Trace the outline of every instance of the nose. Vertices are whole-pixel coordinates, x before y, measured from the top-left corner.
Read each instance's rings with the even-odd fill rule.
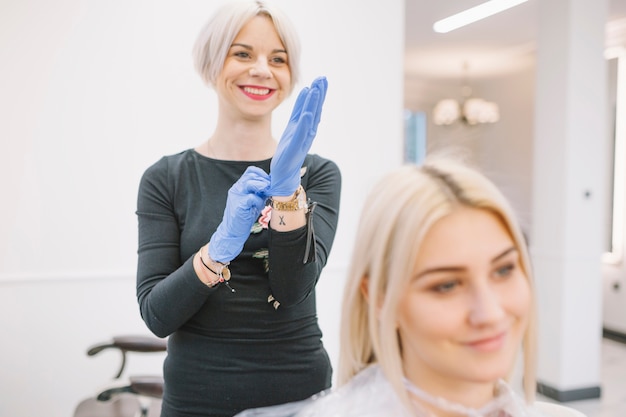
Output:
[[[271,78],[272,74],[265,58],[260,58],[253,62],[251,68],[250,66],[249,72],[250,76],[254,77],[265,78]]]
[[[471,295],[469,319],[470,323],[475,326],[483,326],[496,323],[505,317],[505,310],[502,304],[501,296],[495,288],[488,284],[484,284],[474,289]]]

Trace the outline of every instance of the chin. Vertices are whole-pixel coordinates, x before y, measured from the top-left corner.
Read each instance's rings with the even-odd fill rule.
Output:
[[[514,368],[511,364],[507,362],[506,364],[495,364],[492,366],[486,365],[481,367],[479,363],[478,366],[474,368],[472,373],[473,375],[469,378],[479,383],[483,383],[494,382],[500,379],[507,379],[511,374]]]

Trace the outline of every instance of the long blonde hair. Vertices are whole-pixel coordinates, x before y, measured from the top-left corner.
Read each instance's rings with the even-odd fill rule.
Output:
[[[369,365],[377,362],[402,399],[408,403],[409,399],[403,384],[403,369],[400,343],[397,331],[397,307],[412,275],[417,255],[425,235],[436,222],[460,205],[488,210],[501,218],[511,235],[520,255],[521,265],[533,289],[532,271],[525,238],[508,201],[495,185],[481,173],[460,162],[446,158],[432,157],[419,166],[407,165],[395,170],[387,175],[372,188],[362,212],[343,297],[338,375],[339,386],[346,383],[357,373]],[[524,367],[523,383],[527,401],[533,401],[535,389],[536,320],[534,302],[522,344]],[[361,288],[366,277],[367,298]]]

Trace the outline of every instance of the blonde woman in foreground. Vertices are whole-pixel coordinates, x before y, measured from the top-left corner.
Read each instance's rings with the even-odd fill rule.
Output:
[[[390,173],[374,186],[362,213],[343,299],[338,385],[307,400],[276,407],[246,411],[240,416],[334,416],[505,417],[542,416],[533,406],[535,387],[535,323],[533,283],[528,253],[522,231],[507,200],[492,182],[480,173],[458,162],[444,159],[427,159],[421,166],[405,166]],[[520,353],[523,357],[524,396],[515,393],[509,382]]]

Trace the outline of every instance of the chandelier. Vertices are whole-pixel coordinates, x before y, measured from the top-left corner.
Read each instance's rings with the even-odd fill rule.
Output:
[[[472,91],[467,80],[467,65],[465,62],[464,67],[464,81],[461,89],[462,97],[461,101],[451,98],[441,99],[435,106],[433,110],[433,122],[437,125],[450,125],[458,121],[462,122],[468,125],[474,125],[488,123],[496,123],[499,119],[499,108],[497,104],[484,99],[471,96]]]

